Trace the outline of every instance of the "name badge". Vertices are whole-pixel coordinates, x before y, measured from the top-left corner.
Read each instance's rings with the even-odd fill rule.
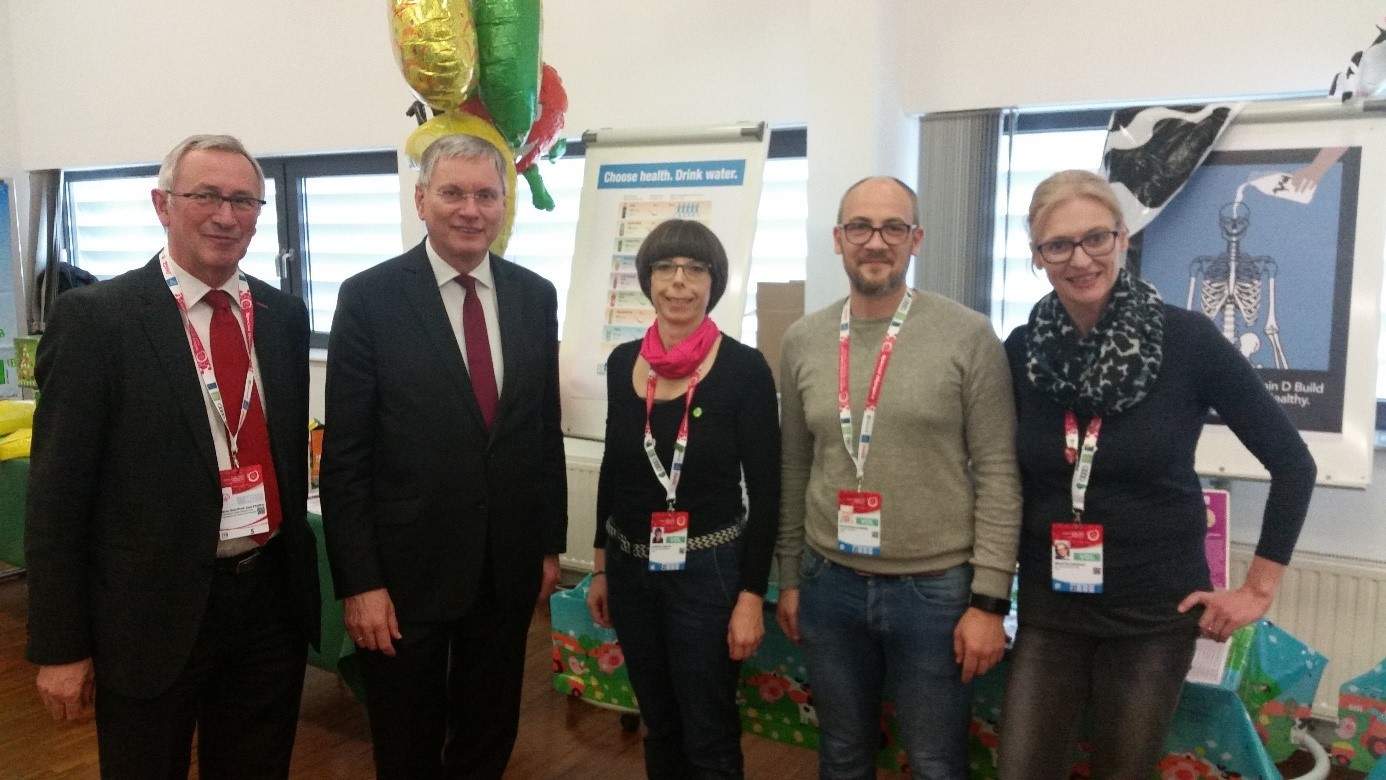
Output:
[[[861,491],[841,490],[838,495],[839,504],[838,521],[838,550],[856,555],[879,556],[881,551],[882,498],[879,493]]]
[[[223,541],[269,532],[270,528],[263,469],[257,464],[220,472],[222,504],[219,539]]]
[[[1059,592],[1099,594],[1103,592],[1103,528],[1100,524],[1086,523],[1052,523],[1051,528],[1051,562],[1052,590]]]
[[[651,526],[649,548],[649,571],[676,571],[685,569],[688,537],[689,515],[684,511],[664,511],[651,513]]]

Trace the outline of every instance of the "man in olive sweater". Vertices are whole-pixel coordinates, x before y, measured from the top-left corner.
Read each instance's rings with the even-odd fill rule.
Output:
[[[879,739],[879,712],[883,693],[893,700],[912,772],[919,777],[964,777],[971,679],[991,668],[1001,657],[1020,526],[1020,484],[1014,453],[1015,406],[1004,350],[985,317],[941,296],[907,289],[903,277],[923,238],[914,191],[898,180],[881,177],[861,180],[845,192],[833,236],[851,285],[850,296],[793,324],[784,339],[781,376],[783,449],[781,525],[777,550],[780,574],[779,622],[789,636],[803,645],[821,730],[820,771],[823,778],[869,777]]]

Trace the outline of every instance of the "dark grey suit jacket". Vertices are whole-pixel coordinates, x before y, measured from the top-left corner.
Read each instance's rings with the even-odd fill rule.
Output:
[[[167,689],[184,666],[198,632],[210,592],[220,520],[220,486],[214,446],[198,378],[178,309],[163,278],[156,258],[142,268],[60,296],[39,350],[36,369],[41,398],[35,419],[25,536],[29,591],[28,660],[38,664],[62,664],[93,657],[98,683],[128,696],[152,697]],[[303,303],[252,278],[256,318],[256,353],[284,519],[280,534],[289,562],[292,592],[284,594],[299,617],[306,642],[317,643],[320,605],[314,538],[305,521],[307,477],[308,324]]]
[[[444,621],[462,616],[482,589],[483,566],[489,552],[495,590],[503,607],[530,610],[537,595],[543,555],[563,552],[566,544],[566,481],[558,383],[556,293],[552,284],[528,270],[492,255],[505,376],[492,429],[486,432],[459,347],[460,334],[452,332],[423,242],[407,252],[350,278],[341,287],[329,345],[326,393],[324,452],[320,478],[327,544],[337,595],[342,598],[385,586],[401,621]]]

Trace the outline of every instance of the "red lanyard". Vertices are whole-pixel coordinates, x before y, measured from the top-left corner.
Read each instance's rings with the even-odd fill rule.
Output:
[[[1075,518],[1080,518],[1085,510],[1085,497],[1090,482],[1092,465],[1099,439],[1102,421],[1100,416],[1092,416],[1083,434],[1081,451],[1079,447],[1079,433],[1076,415],[1072,410],[1065,410],[1065,457],[1067,462],[1074,467],[1071,485],[1071,499]]]
[[[189,341],[198,374],[227,433],[229,457],[233,468],[238,468],[238,436],[251,405],[256,380],[253,357],[254,351],[254,316],[252,299],[245,274],[238,272],[238,300],[245,326],[246,344],[249,360],[239,413],[234,428],[231,424],[215,375],[210,355],[192,324],[188,312],[189,306],[176,275],[172,269],[166,249],[159,257],[162,273],[178,307]]]
[[[685,395],[685,407],[677,433],[670,467],[667,474],[657,455],[651,425],[651,419],[658,376],[652,368],[648,375],[645,402],[645,421],[643,446],[656,477],[665,488],[668,509],[672,511],[675,504],[677,488],[681,475],[689,434],[689,420],[694,394],[700,378],[699,373],[695,371],[691,376]]]
[[[913,291],[907,289],[886,331],[877,357],[869,387],[855,453],[852,441],[852,413],[850,401],[850,299],[844,303],[840,320],[838,372],[839,376],[838,411],[844,444],[855,466],[859,490],[864,476],[864,468],[871,442],[877,408],[886,372],[901,328],[912,303]]]

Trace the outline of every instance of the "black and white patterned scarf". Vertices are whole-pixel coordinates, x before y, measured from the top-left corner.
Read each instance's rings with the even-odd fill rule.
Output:
[[[1109,416],[1128,410],[1143,400],[1158,377],[1161,364],[1165,318],[1162,301],[1152,284],[1130,276],[1124,268],[1119,271],[1107,306],[1093,331],[1080,339],[1076,326],[1054,292],[1044,296],[1031,311],[1026,344],[1028,379],[1034,387],[1056,403],[1083,416]]]

